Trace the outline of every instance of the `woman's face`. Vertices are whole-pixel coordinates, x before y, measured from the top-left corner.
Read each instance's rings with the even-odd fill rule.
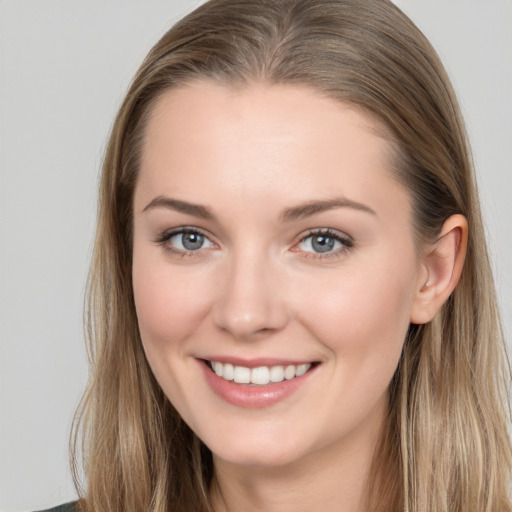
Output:
[[[417,293],[426,278],[412,235],[411,208],[407,192],[390,174],[390,144],[378,136],[375,123],[361,112],[302,87],[257,85],[239,89],[201,83],[169,91],[159,99],[150,117],[134,201],[133,285],[140,332],[146,355],[157,380],[179,413],[219,460],[248,465],[276,466],[319,453],[358,449],[373,443],[386,411],[389,383],[397,366]]]

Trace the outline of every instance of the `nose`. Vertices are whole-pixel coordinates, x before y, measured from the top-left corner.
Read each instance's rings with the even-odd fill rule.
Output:
[[[216,302],[213,309],[213,315],[216,326],[236,339],[244,340],[252,339],[280,331],[287,324],[289,315],[287,310],[285,297],[286,293],[282,274],[277,266],[269,261],[264,255],[250,254],[246,252],[227,261]]]

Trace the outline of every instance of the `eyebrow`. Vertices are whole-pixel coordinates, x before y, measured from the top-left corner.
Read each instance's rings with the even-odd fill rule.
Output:
[[[282,221],[291,221],[300,220],[322,212],[337,208],[350,208],[374,215],[377,215],[373,209],[366,205],[343,197],[329,200],[315,200],[293,207],[286,209],[281,216]]]
[[[215,217],[209,208],[205,206],[171,198],[166,196],[158,196],[151,201],[142,211],[145,212],[152,209],[159,208],[163,208],[172,210],[198,217],[203,219],[210,220]]]
[[[328,210],[339,208],[350,208],[371,214],[376,215],[375,211],[366,205],[342,197],[329,200],[312,200],[300,205],[285,209],[280,216],[281,221],[286,222],[300,220]],[[212,221],[215,217],[211,210],[206,206],[172,198],[165,196],[157,196],[141,211],[145,212],[152,209],[159,208],[164,208]]]

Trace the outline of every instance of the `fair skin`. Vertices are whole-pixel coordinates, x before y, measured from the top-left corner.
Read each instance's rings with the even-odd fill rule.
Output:
[[[437,243],[418,249],[413,239],[409,194],[389,173],[390,148],[370,118],[355,109],[325,97],[305,87],[254,85],[237,89],[203,82],[166,92],[156,104],[149,120],[134,200],[133,286],[141,337],[149,363],[161,387],[186,422],[213,453],[215,474],[210,493],[216,511],[304,512],[314,510],[345,512],[364,512],[367,476],[386,412],[389,383],[396,368],[409,324],[429,321],[455,287],[462,265],[466,234],[465,220],[457,215],[448,220]],[[213,373],[210,362],[220,363],[221,372],[230,364],[250,373],[255,367],[263,368],[264,383],[238,383]],[[272,368],[301,367],[304,374],[275,383],[267,382]]]

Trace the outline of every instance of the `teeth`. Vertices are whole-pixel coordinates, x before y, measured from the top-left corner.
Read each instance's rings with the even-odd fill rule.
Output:
[[[225,380],[233,380],[234,378],[234,366],[231,364],[227,363],[223,365],[223,375],[222,375]],[[220,364],[222,363],[217,363]]]
[[[308,369],[309,369],[311,365],[309,364],[301,364],[303,365],[298,365],[296,368],[296,376],[298,377],[306,373]]]
[[[285,380],[289,380],[304,375],[311,367],[311,363],[297,365],[279,366],[268,367],[264,366],[255,368],[251,368],[239,366],[234,366],[228,362],[224,364],[219,362],[211,361],[210,365],[217,376],[229,381],[234,380],[235,383],[243,384],[266,385],[272,383],[277,383]]]
[[[294,378],[296,374],[296,370],[294,365],[290,365],[286,367],[284,371],[284,376],[286,380],[290,380]]]
[[[213,369],[218,376],[223,377],[223,364],[218,362],[214,362],[212,366]]]
[[[237,383],[243,384],[247,384],[251,382],[251,370],[248,368],[239,366],[235,366],[234,369],[234,381]]]
[[[284,380],[284,370],[283,366],[275,366],[270,369],[270,381],[274,383],[280,382]]]

